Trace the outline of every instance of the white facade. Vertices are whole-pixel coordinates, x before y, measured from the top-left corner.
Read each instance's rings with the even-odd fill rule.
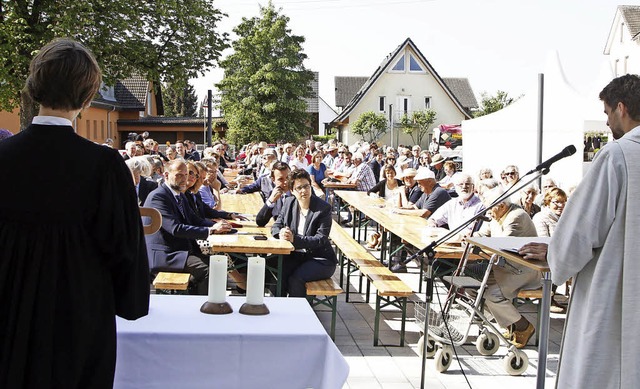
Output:
[[[325,102],[325,100],[318,96],[318,108],[319,112],[318,118],[319,122],[318,125],[319,131],[319,135],[323,136],[326,135],[325,125],[329,123],[336,117],[337,113],[330,105]]]
[[[433,109],[438,113],[430,131],[441,124],[458,124],[468,116],[460,105],[454,99],[442,80],[423,59],[422,55],[415,51],[407,40],[404,45],[382,64],[383,68],[376,72],[363,88],[368,88],[355,106],[345,108],[350,110],[342,120],[341,139],[344,143],[350,144],[360,140],[360,137],[351,133],[350,127],[358,118],[362,114],[369,111],[384,114],[391,124],[388,131],[377,142],[395,147],[400,144],[408,145],[414,143],[409,135],[403,133],[400,127],[392,124],[398,123],[402,115],[429,108]],[[431,137],[425,135],[420,146],[427,147]]]
[[[615,77],[621,76],[627,74],[640,74],[640,40],[637,36],[632,38],[629,28],[624,19],[620,6],[616,12],[604,52],[605,55],[608,55],[613,72]]]

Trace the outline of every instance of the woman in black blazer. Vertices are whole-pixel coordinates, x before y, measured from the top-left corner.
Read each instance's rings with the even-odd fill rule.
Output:
[[[292,242],[295,250],[283,259],[282,286],[284,292],[293,297],[306,297],[305,282],[330,278],[336,270],[337,259],[329,241],[329,235],[332,224],[330,205],[315,195],[312,190],[309,174],[304,170],[293,170],[289,175],[289,183],[293,196],[285,200],[282,210],[272,228],[272,235],[277,238]]]

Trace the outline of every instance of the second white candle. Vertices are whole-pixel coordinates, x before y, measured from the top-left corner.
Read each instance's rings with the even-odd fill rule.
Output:
[[[259,305],[263,304],[264,298],[264,288],[265,266],[265,259],[261,257],[249,257],[247,265],[247,280],[246,299],[246,303],[252,305]]]

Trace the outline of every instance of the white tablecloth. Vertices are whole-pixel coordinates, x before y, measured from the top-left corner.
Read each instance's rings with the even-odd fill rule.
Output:
[[[350,368],[304,298],[264,298],[271,314],[263,316],[247,316],[239,313],[239,308],[245,302],[245,297],[229,297],[228,301],[235,311],[227,315],[202,314],[199,310],[207,296],[151,295],[149,315],[136,321],[128,321],[117,317],[118,346],[114,388],[224,388],[297,388],[342,388]]]

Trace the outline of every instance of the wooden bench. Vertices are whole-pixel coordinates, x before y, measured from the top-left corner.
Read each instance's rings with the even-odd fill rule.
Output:
[[[368,278],[372,279],[373,284],[377,291],[376,298],[376,315],[374,325],[374,346],[378,346],[378,340],[380,316],[381,309],[390,306],[398,307],[402,313],[400,337],[400,347],[404,346],[406,315],[406,308],[408,297],[413,295],[413,290],[408,286],[387,268],[382,267],[386,272],[376,272],[375,277],[373,273]]]
[[[330,234],[330,238],[334,245],[336,246],[340,269],[340,276],[339,281],[341,286],[344,285],[344,273],[345,265],[347,268],[347,278],[355,271],[364,265],[375,266],[380,265],[379,261],[367,250],[357,242],[334,220],[332,226]],[[349,302],[349,283],[347,279],[346,288],[346,302]],[[362,292],[362,279],[359,280],[359,291]],[[355,265],[352,271],[351,264]],[[369,285],[367,285],[367,293],[369,290]],[[367,295],[367,303],[368,301],[368,293]]]
[[[381,309],[390,306],[400,308],[402,315],[399,347],[404,346],[407,300],[413,293],[412,289],[386,267],[367,250],[350,236],[335,220],[331,230],[330,237],[339,253],[341,270],[340,281],[342,286],[343,272],[345,261],[347,266],[346,299],[348,303],[350,285],[348,277],[352,274],[351,265],[361,273],[359,291],[362,291],[361,281],[364,276],[367,282],[366,289],[365,302],[369,302],[371,283],[376,289],[376,301],[374,331],[374,346],[378,346],[379,340],[379,329]]]
[[[332,340],[335,340],[335,329],[337,309],[337,296],[344,291],[332,278],[308,282],[306,282],[306,289],[307,299],[312,307],[315,307],[321,305],[330,308],[332,316],[331,319],[330,336]]]
[[[156,291],[161,290],[165,290],[170,292],[168,293],[180,293],[177,291],[186,291],[188,288],[190,273],[184,273],[159,272],[155,278],[153,282]]]

